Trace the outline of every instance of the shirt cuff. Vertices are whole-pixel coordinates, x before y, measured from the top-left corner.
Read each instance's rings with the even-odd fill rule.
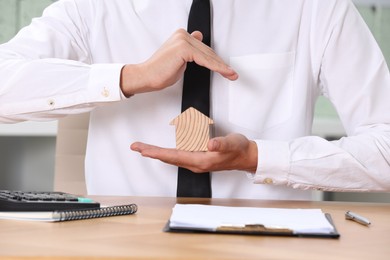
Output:
[[[289,143],[281,141],[255,140],[257,144],[258,148],[258,165],[256,173],[252,176],[254,183],[261,184],[287,185],[290,166],[290,156]]]
[[[120,96],[121,100],[125,100],[131,97],[132,95],[128,97],[126,97],[121,89],[120,90]]]
[[[121,97],[120,80],[121,71],[124,65],[125,64],[93,64],[91,68],[88,86],[89,99],[93,102],[103,102],[118,101],[122,99]]]

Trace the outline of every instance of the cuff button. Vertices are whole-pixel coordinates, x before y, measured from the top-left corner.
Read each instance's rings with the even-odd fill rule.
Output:
[[[104,88],[102,92],[101,91],[102,96],[107,97],[105,98],[109,97],[110,93],[108,89]]]

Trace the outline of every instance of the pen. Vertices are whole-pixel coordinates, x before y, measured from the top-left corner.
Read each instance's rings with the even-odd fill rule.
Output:
[[[371,224],[371,223],[368,219],[353,212],[349,211],[347,211],[345,215],[345,218],[349,220],[352,220],[356,222],[367,226]]]

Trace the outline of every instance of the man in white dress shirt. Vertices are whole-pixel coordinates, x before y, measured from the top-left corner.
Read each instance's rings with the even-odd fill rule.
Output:
[[[350,0],[211,0],[212,14],[212,49],[199,42],[202,36],[199,32],[185,33],[191,0],[63,0],[55,3],[10,41],[0,46],[0,121],[7,124],[27,120],[49,120],[76,113],[91,112],[86,161],[86,180],[89,194],[106,195],[176,196],[177,165],[196,171],[212,171],[212,197],[274,199],[311,199],[311,189],[341,191],[390,191],[390,74],[384,58],[374,39]],[[193,61],[212,70],[211,89],[211,117],[214,121],[214,139],[210,140],[208,152],[180,152],[175,150],[175,129],[168,123],[180,113],[183,73],[186,63]],[[319,94],[328,97],[338,112],[348,137],[331,142],[316,136],[310,136],[315,103]]]

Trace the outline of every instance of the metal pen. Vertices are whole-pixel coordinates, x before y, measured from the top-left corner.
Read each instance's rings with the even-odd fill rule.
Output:
[[[345,218],[349,220],[352,220],[360,224],[365,225],[367,226],[371,224],[370,220],[362,216],[350,211],[347,211],[345,215]]]

